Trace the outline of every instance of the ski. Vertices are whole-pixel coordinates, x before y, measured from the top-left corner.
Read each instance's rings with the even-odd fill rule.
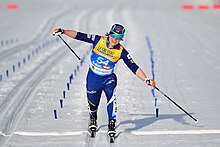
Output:
[[[114,143],[115,142],[115,138],[114,137],[110,137],[110,143]]]
[[[115,142],[115,138],[116,132],[114,131],[109,131],[108,134],[110,143],[114,143]]]
[[[95,138],[97,129],[95,128],[97,127],[89,127],[89,131],[90,135],[91,138]]]

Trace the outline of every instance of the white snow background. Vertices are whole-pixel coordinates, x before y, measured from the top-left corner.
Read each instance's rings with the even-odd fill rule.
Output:
[[[134,1],[124,0],[99,0],[46,0],[42,1],[34,0],[0,0],[0,127],[0,146],[21,147],[52,147],[111,146],[125,146],[129,147],[138,146],[151,146],[158,147],[167,146],[172,147],[185,146],[207,146],[216,147],[220,146],[220,120],[219,116],[220,108],[220,85],[220,9],[200,10],[196,8],[191,10],[185,10],[181,7],[186,3],[195,6],[206,4],[211,6],[220,1],[202,0],[138,0]],[[152,78],[152,69],[154,73],[157,86],[194,117],[200,120],[197,123],[172,103],[160,93],[155,90],[155,96],[152,95],[151,88],[147,86],[130,71],[122,61],[117,62],[116,73],[118,77],[117,98],[118,107],[117,128],[118,136],[114,144],[109,143],[107,135],[107,124],[106,99],[103,93],[99,111],[98,122],[99,128],[96,138],[91,139],[87,133],[88,115],[85,81],[89,63],[90,45],[64,36],[63,37],[82,59],[78,60],[58,37],[52,37],[53,28],[61,27],[65,29],[72,29],[83,32],[104,35],[114,23],[122,23],[126,29],[125,39],[122,43],[130,53],[134,60],[148,76]],[[14,10],[5,9],[8,3],[18,4],[18,8]],[[155,115],[155,109],[159,107],[159,117]],[[56,120],[54,116],[54,110],[58,111]],[[153,57],[154,63],[154,69],[150,58]],[[61,99],[63,103],[63,109],[60,105]],[[158,101],[155,107],[155,97]],[[151,49],[153,53],[151,57],[150,50]],[[62,94],[65,90],[65,98]],[[71,85],[69,90],[67,84]],[[69,80],[72,74],[73,79]]]

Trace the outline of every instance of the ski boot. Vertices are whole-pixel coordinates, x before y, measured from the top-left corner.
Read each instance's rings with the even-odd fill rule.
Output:
[[[90,133],[92,138],[94,138],[96,134],[97,126],[97,116],[94,116],[90,115],[89,128]]]
[[[108,128],[108,135],[110,138],[110,143],[114,143],[116,133],[115,126],[115,120],[114,119],[110,119],[109,121]]]

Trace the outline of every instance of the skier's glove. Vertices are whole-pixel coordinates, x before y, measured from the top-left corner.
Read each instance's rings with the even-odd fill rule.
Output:
[[[152,79],[147,78],[143,81],[147,84],[146,85],[153,87],[156,85],[155,81]]]
[[[57,36],[63,34],[64,32],[65,31],[61,28],[57,28],[59,29],[54,29],[53,34],[53,36]]]

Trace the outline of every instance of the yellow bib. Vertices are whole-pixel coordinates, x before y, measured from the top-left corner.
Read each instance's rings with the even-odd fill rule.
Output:
[[[99,41],[94,48],[93,51],[97,54],[105,57],[109,60],[113,62],[117,62],[120,58],[123,48],[122,44],[118,49],[112,49],[108,48],[106,44],[107,40],[107,36],[102,36]]]

